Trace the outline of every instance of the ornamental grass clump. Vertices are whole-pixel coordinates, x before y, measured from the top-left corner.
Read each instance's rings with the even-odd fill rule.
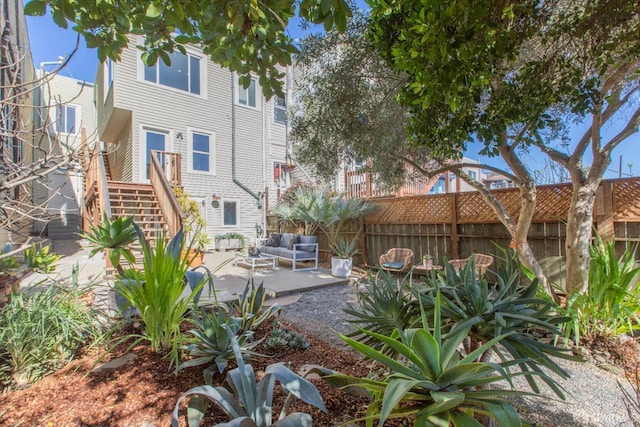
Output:
[[[100,340],[104,336],[97,321],[98,313],[89,306],[83,298],[88,291],[76,285],[70,285],[52,281],[42,282],[44,290],[38,290],[30,294],[16,293],[11,300],[0,312],[0,390],[28,386],[72,361],[80,347]]]

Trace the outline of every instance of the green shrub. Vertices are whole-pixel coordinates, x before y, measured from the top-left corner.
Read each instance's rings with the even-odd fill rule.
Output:
[[[172,427],[177,427],[179,423],[179,409],[181,401],[189,396],[196,395],[188,401],[188,424],[192,427],[199,426],[208,408],[209,402],[214,402],[233,422],[218,425],[250,427],[267,427],[272,425],[272,399],[276,380],[278,380],[285,391],[288,395],[286,399],[277,422],[273,423],[273,427],[304,426],[312,426],[312,420],[309,414],[299,412],[287,414],[289,408],[296,398],[326,411],[325,406],[318,391],[312,383],[293,372],[282,363],[276,363],[268,366],[259,382],[256,381],[256,377],[252,366],[244,363],[239,345],[234,336],[232,342],[234,352],[238,363],[238,367],[228,372],[227,379],[231,392],[220,386],[212,387],[209,380],[207,385],[193,388],[181,395],[174,409],[172,423]],[[229,330],[229,336],[233,335],[233,331]]]
[[[425,311],[421,316],[422,327],[396,330],[390,337],[364,330],[360,332],[383,342],[397,353],[398,359],[390,358],[382,352],[346,336],[340,335],[345,342],[359,352],[387,368],[389,374],[380,380],[354,377],[325,370],[324,379],[337,386],[368,390],[373,398],[367,409],[367,426],[373,426],[374,420],[378,420],[381,427],[388,418],[412,418],[415,426],[480,426],[474,417],[480,415],[495,419],[501,426],[521,426],[521,421],[517,412],[502,396],[530,394],[514,390],[484,389],[487,385],[503,380],[510,381],[514,376],[523,375],[508,371],[513,362],[507,361],[490,364],[477,361],[481,354],[510,334],[499,335],[480,346],[472,352],[462,356],[458,350],[469,335],[471,328],[483,321],[478,316],[456,324],[444,335],[440,314],[440,291],[435,294],[433,315],[433,328],[429,327]],[[536,372],[525,375],[538,375]]]
[[[270,350],[274,350],[283,347],[300,348],[298,349],[305,350],[311,346],[304,334],[299,333],[282,326],[282,324],[276,319],[273,324],[272,330],[265,340],[265,347]]]
[[[4,248],[0,250],[0,274],[9,274],[13,272],[19,268],[19,264],[14,256],[2,256],[6,253],[11,252],[12,248],[12,244],[7,244]]]
[[[204,285],[204,279],[194,287],[186,297],[182,297],[183,292],[188,285],[185,279],[185,274],[189,267],[188,261],[181,256],[184,248],[184,234],[181,230],[168,244],[164,236],[160,236],[155,242],[153,249],[144,236],[143,231],[134,223],[143,252],[143,269],[142,273],[132,272],[127,272],[116,279],[115,290],[127,300],[129,305],[136,308],[145,327],[141,338],[149,341],[153,351],[158,352],[168,351],[172,365],[177,364],[179,348],[182,344],[181,324],[186,318],[189,307],[193,305],[194,299]],[[125,306],[123,310],[129,308]]]
[[[43,246],[37,249],[36,245],[33,245],[23,251],[24,260],[27,267],[31,270],[43,273],[49,273],[55,271],[56,266],[54,264],[62,257],[50,251],[50,246]]]
[[[572,295],[568,300],[564,313],[574,320],[565,326],[565,339],[572,337],[578,346],[582,337],[593,339],[598,337],[609,338],[626,333],[630,333],[640,328],[640,319],[637,315],[640,311],[640,287],[637,281],[637,277],[640,270],[634,266],[636,249],[627,247],[619,259],[615,253],[615,241],[603,242],[596,233],[596,238],[590,248],[589,289],[588,293]]]
[[[0,382],[3,389],[30,384],[70,362],[81,345],[92,342],[102,334],[96,324],[95,312],[81,299],[86,292],[75,286],[68,289],[62,285],[50,282],[43,285],[48,287],[43,291],[38,291],[28,296],[23,293],[15,294],[10,302],[0,312]]]

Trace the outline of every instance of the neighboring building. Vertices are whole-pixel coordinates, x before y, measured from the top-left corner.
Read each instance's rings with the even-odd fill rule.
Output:
[[[229,232],[238,232],[249,238],[255,237],[258,224],[264,229],[265,188],[285,188],[291,183],[290,170],[287,166],[287,132],[285,112],[292,93],[289,86],[286,100],[276,98],[266,101],[256,78],[246,90],[238,85],[238,76],[212,62],[196,48],[187,48],[187,56],[175,51],[171,56],[171,65],[167,66],[160,60],[152,67],[143,65],[135,41],[123,54],[120,63],[108,61],[99,67],[95,84],[95,96],[99,138],[103,142],[111,181],[134,183],[149,183],[151,174],[151,149],[168,153],[160,158],[167,166],[166,172],[176,179],[172,172],[179,172],[178,182],[191,197],[200,203],[210,237]]]
[[[33,129],[32,108],[32,84],[35,79],[35,72],[32,59],[22,1],[18,0],[0,0],[0,65],[0,98],[2,102],[0,113],[0,180],[6,179],[31,162],[33,153],[30,146]],[[31,204],[31,196],[27,185],[22,185],[0,194],[0,204],[3,208],[0,214],[0,246],[9,241],[21,242],[30,232],[31,222],[14,210],[18,203]]]
[[[46,225],[46,235],[51,238],[75,238],[81,230],[83,187],[83,173],[81,161],[85,150],[91,150],[98,141],[96,129],[96,115],[93,84],[57,74],[46,74],[43,66],[40,72],[46,83],[41,86],[40,95],[40,114],[39,119],[43,131],[37,135],[33,145],[38,148],[37,152],[53,155],[60,154],[76,160],[49,174],[46,183],[36,182],[34,186],[34,199],[37,206],[43,206],[41,220],[35,222],[35,231],[42,231]]]
[[[344,175],[343,186],[339,189],[346,192],[349,197],[374,197],[397,196],[408,196],[459,192],[476,191],[473,187],[463,180],[458,178],[451,172],[446,172],[430,179],[420,176],[408,180],[405,185],[396,191],[392,191],[380,188],[368,173],[363,173],[361,169],[363,165],[363,162],[351,166],[345,170]],[[465,166],[461,170],[474,179],[485,181],[486,173],[482,170],[480,162],[465,157],[461,161],[462,163],[473,164],[477,164],[477,167],[471,166]],[[503,175],[499,176],[506,179]]]

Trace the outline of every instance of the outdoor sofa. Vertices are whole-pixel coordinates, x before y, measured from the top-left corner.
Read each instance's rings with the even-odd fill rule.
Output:
[[[318,268],[318,249],[317,236],[310,236],[288,233],[272,233],[267,239],[263,239],[263,244],[259,245],[258,248],[262,254],[272,255],[285,260],[291,261],[293,271],[313,270]],[[313,267],[299,268],[296,263],[301,261],[308,262],[313,262]]]

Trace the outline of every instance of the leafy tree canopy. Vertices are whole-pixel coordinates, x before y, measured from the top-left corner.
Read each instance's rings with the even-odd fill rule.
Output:
[[[375,51],[369,40],[365,36],[368,22],[365,15],[356,13],[344,33],[333,31],[326,34],[309,36],[301,44],[300,53],[296,58],[296,82],[297,94],[291,121],[295,155],[300,162],[313,168],[316,174],[329,182],[343,165],[367,160],[367,170],[375,173],[379,184],[395,187],[401,185],[407,174],[407,162],[422,166],[429,162],[426,149],[414,150],[409,146],[406,131],[409,117],[406,109],[396,101],[396,97],[405,81],[405,77],[392,71]]]
[[[496,145],[501,143],[508,131],[518,134],[526,142],[537,142],[537,130],[558,124],[554,113],[582,115],[593,113],[612,95],[618,95],[628,83],[638,78],[637,68],[640,51],[640,24],[638,4],[636,0],[593,1],[569,0],[535,1],[497,1],[491,0],[438,2],[422,0],[413,2],[369,0],[372,9],[370,38],[381,54],[394,69],[408,76],[399,99],[411,109],[410,136],[420,143],[428,143],[443,156],[454,156],[463,151],[467,142],[474,136],[484,143],[488,154],[495,153]]]
[[[25,14],[43,16],[50,7],[52,18],[59,27],[67,28],[72,23],[72,28],[85,38],[89,48],[97,48],[98,58],[103,61],[109,58],[118,61],[123,50],[130,42],[128,35],[139,35],[144,37],[144,43],[137,47],[143,52],[142,59],[148,65],[155,64],[159,57],[165,64],[171,64],[169,54],[175,50],[185,53],[184,46],[190,44],[199,45],[214,62],[246,76],[250,73],[257,74],[265,96],[270,97],[275,93],[282,95],[283,73],[277,66],[291,65],[291,56],[298,51],[286,29],[290,19],[297,15],[306,22],[323,25],[327,32],[334,27],[344,30],[351,11],[345,0],[232,0],[226,1],[192,0],[144,1],[132,0],[32,0],[25,7]],[[250,79],[246,78],[241,81],[246,86],[250,85]]]

